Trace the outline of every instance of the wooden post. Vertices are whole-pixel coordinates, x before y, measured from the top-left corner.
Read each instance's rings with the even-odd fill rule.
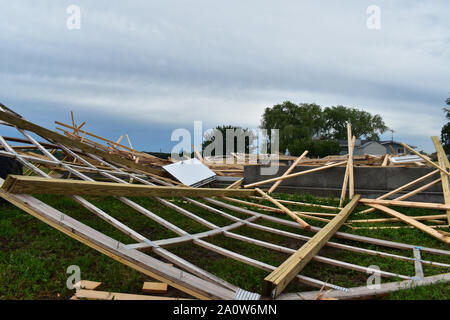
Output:
[[[347,186],[349,178],[350,165],[350,161],[348,161],[347,164],[345,173],[344,178],[341,194],[339,206],[341,208],[345,199],[346,189],[347,191]],[[352,142],[352,150],[355,144],[355,137],[353,137]]]
[[[349,177],[349,198],[352,199],[354,195],[354,181],[353,162],[353,152],[352,139],[356,137],[352,137],[351,123],[348,123],[347,126],[348,147],[348,157]]]

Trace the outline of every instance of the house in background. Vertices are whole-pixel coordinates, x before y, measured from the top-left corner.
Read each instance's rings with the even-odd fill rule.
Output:
[[[379,141],[367,140],[355,139],[355,146],[354,155],[363,155],[367,154],[374,155],[397,154],[404,154],[405,152],[404,147],[399,143],[391,140],[387,141]],[[347,140],[338,140],[341,148],[340,155],[348,154],[348,144]],[[409,147],[416,148],[415,146],[411,146]],[[411,153],[406,150],[407,154]]]
[[[410,152],[404,148],[401,144],[401,143],[391,140],[387,140],[385,141],[380,141],[380,145],[381,143],[386,149],[386,153],[391,154],[410,154]],[[409,146],[414,149],[418,147],[410,145]]]

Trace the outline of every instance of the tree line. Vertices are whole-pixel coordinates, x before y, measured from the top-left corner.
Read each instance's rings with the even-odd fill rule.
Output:
[[[350,122],[352,126],[352,134],[358,139],[363,139],[379,141],[381,135],[389,129],[379,114],[372,114],[364,110],[340,105],[336,106],[324,107],[314,103],[304,103],[296,104],[289,101],[266,108],[261,118],[260,129],[266,129],[269,139],[274,128],[279,130],[279,142],[278,149],[280,153],[284,154],[288,151],[290,155],[298,156],[305,150],[309,150],[309,156],[316,157],[321,157],[340,153],[340,147],[339,140],[347,140],[347,123]],[[221,133],[217,135],[223,140],[220,146],[223,155],[232,152],[237,152],[238,147],[235,139],[233,144],[226,143],[226,130],[242,130],[245,134],[245,153],[251,153],[254,149],[254,143],[257,138],[251,129],[228,125],[216,127],[214,131]],[[446,153],[450,154],[450,108],[443,108],[447,122],[443,127],[441,133],[441,140]],[[210,133],[205,139],[202,146],[203,151],[216,139],[215,133]],[[450,97],[445,103],[450,106]],[[271,153],[269,141],[267,151]]]

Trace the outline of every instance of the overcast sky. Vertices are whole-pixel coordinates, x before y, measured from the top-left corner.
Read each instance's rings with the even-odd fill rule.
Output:
[[[394,139],[412,144],[428,152],[434,150],[430,136],[439,134],[445,120],[442,110],[446,98],[450,97],[450,25],[448,0],[422,1],[301,1],[235,0],[93,1],[0,1],[0,64],[0,101],[32,121],[54,130],[54,120],[70,122],[70,110],[74,111],[77,122],[87,121],[86,129],[115,140],[122,134],[128,133],[137,149],[169,152],[176,143],[170,141],[171,131],[177,128],[193,129],[193,120],[203,120],[204,129],[221,124],[232,124],[256,128],[259,124],[264,108],[289,100],[296,103],[316,103],[323,106],[342,105],[359,108],[382,116],[388,126],[394,130]],[[381,30],[369,30],[366,24],[370,15],[365,12],[369,5],[377,5],[381,10]],[[81,29],[67,29],[68,5],[78,5],[81,11]],[[390,131],[382,137],[390,138]]]

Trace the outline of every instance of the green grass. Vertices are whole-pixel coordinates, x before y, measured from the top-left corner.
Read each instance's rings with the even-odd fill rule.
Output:
[[[82,279],[103,282],[99,290],[133,293],[140,293],[143,281],[148,281],[148,277],[107,257],[50,227],[6,202],[0,202],[0,299],[69,299],[74,291],[66,289],[66,268],[71,265],[80,265]],[[188,242],[166,248],[172,252],[216,275],[246,290],[260,292],[262,282],[267,272],[223,256]],[[165,228],[113,197],[85,197],[91,202],[112,216],[143,235],[152,240],[176,237],[176,233]],[[59,210],[115,239],[127,244],[137,242],[93,214],[69,197],[63,196],[40,196],[36,197]],[[370,256],[326,247],[321,250],[320,255],[363,266],[378,265],[382,270],[410,276],[414,276],[414,267],[412,263],[392,259]],[[305,275],[346,287],[365,285],[368,274],[327,265],[312,260],[301,273]],[[389,240],[448,250],[447,245],[416,229],[380,230],[353,230],[343,226],[340,231]],[[220,235],[204,239],[208,242],[274,266],[281,264],[290,255],[277,252]],[[152,199],[139,197],[132,200],[189,233],[207,232],[208,228]],[[446,299],[450,297],[448,283],[405,290],[391,294],[383,299]],[[243,226],[232,232],[298,250],[304,242]],[[183,200],[169,199],[174,203],[219,226],[231,224],[230,220],[209,212]],[[392,249],[333,237],[332,241],[375,250],[379,250],[412,257],[412,251]],[[295,195],[279,194],[278,198],[337,206],[339,200],[318,198],[307,195]],[[315,233],[258,219],[259,224],[309,236]],[[405,208],[397,208],[401,212],[411,215],[437,214],[436,211]],[[363,216],[356,214],[365,207],[358,207],[349,219],[387,217],[382,213],[374,212]],[[286,292],[317,290],[294,281],[287,287]],[[424,266],[425,276],[448,272],[449,269]],[[450,257],[422,254],[423,258],[450,264]],[[291,209],[301,211],[332,212],[316,208],[287,205]],[[254,211],[290,220],[287,216],[250,208]],[[239,218],[246,218],[250,216],[216,207]],[[186,296],[171,287],[168,295]],[[322,226],[326,223],[306,219],[311,225]],[[382,283],[398,280],[394,278],[382,278]],[[145,253],[155,256],[150,249],[144,249]],[[399,223],[387,223],[383,225],[402,225]]]

